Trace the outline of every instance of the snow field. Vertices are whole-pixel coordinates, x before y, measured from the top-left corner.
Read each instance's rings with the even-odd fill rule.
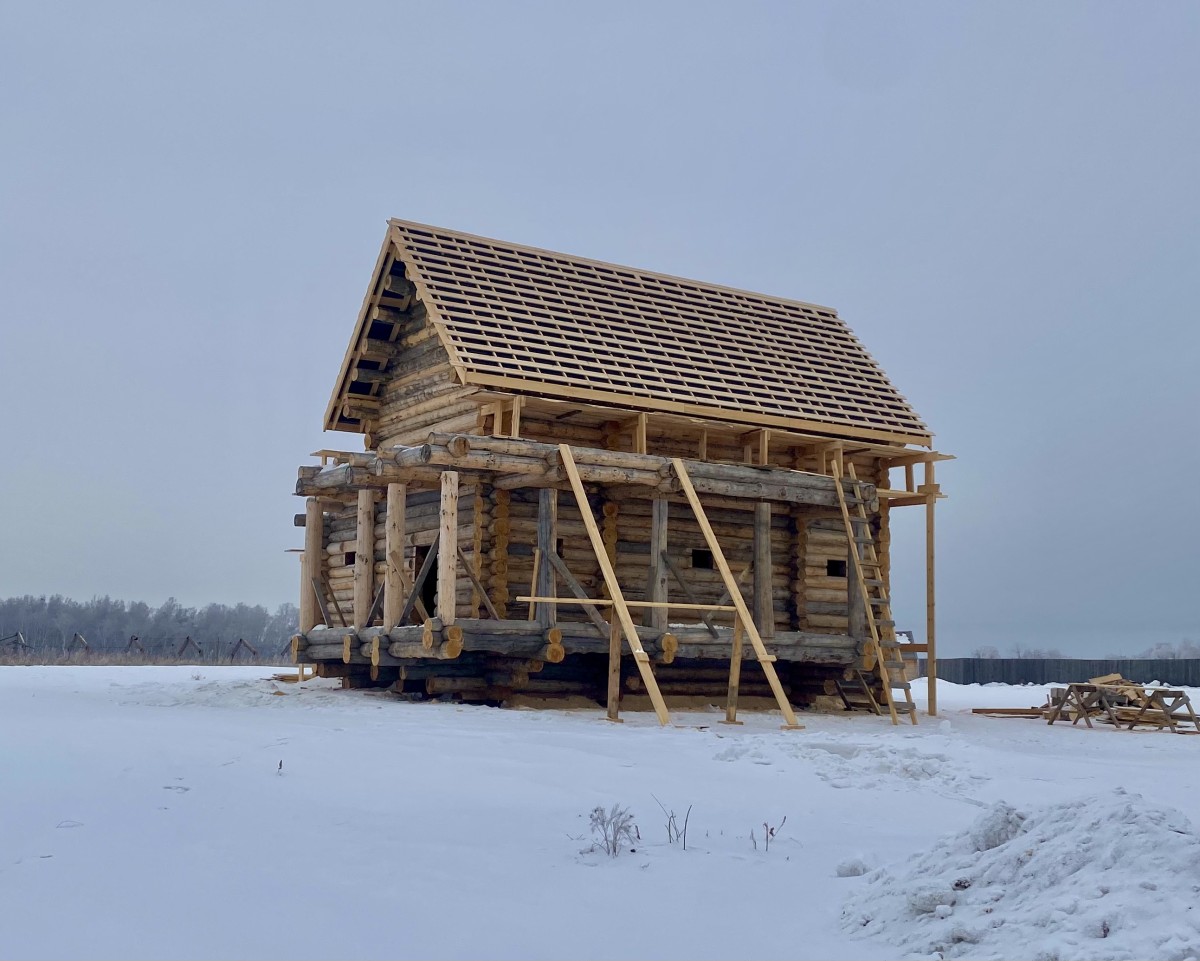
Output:
[[[1179,900],[1196,898],[1180,868],[1196,839],[1174,830],[1197,813],[1196,738],[975,717],[968,707],[1041,704],[1045,688],[939,686],[943,717],[895,729],[883,717],[804,715],[805,732],[781,732],[778,715],[746,715],[744,727],[720,726],[721,711],[679,714],[674,728],[660,729],[651,714],[627,714],[622,726],[603,723],[600,711],[522,711],[400,702],[386,694],[338,690],[331,682],[277,683],[264,668],[25,667],[0,669],[0,827],[0,957],[178,958],[481,957],[898,958],[943,952],[950,957],[1185,957],[1195,939]],[[641,841],[614,859],[593,850],[587,820],[594,807],[617,804],[633,812]],[[1039,839],[1031,863],[1044,880],[1066,846],[1080,848],[1077,824],[1090,825],[1091,857],[1050,888],[1023,887],[1021,838]],[[1003,801],[1023,833],[979,852],[970,849]],[[691,804],[687,850],[669,840],[654,795],[681,819]],[[776,825],[786,822],[765,851],[762,824]]]

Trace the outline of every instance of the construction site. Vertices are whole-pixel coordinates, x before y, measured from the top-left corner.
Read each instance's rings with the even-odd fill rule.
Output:
[[[797,708],[856,709],[915,724],[915,660],[926,660],[929,714],[936,714],[935,507],[941,496],[931,432],[835,310],[393,219],[389,226],[328,404],[324,429],[361,434],[363,450],[317,450],[318,463],[300,468],[295,492],[303,497],[299,632],[292,642],[293,659],[350,686],[386,685],[408,695],[500,703],[518,694],[542,698],[586,697],[605,705],[609,719],[646,704],[667,724],[673,698],[702,698],[724,706],[727,721],[736,723],[739,703],[776,706],[787,728],[801,728]],[[901,643],[891,606],[891,511],[917,507],[925,512],[926,618],[922,643]]]

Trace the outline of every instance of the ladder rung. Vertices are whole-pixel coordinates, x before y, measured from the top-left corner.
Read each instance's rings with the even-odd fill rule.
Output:
[[[891,660],[893,661],[883,660],[883,665],[890,670],[897,669],[904,669],[906,666],[903,660]]]
[[[915,710],[915,705],[905,702],[893,702],[893,707],[897,713],[913,713]]]
[[[910,690],[910,685],[908,681],[904,681],[890,680],[890,688],[894,690]]]
[[[886,597],[881,598],[870,598],[868,599],[871,604],[875,606],[885,606],[890,604],[890,600]]]

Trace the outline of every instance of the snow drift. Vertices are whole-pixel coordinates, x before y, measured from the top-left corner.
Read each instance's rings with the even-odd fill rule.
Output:
[[[1023,957],[1046,961],[1097,961],[1138,958],[1172,961],[1200,957],[1200,842],[1186,817],[1176,810],[1149,804],[1139,795],[1120,789],[1022,813],[1004,802],[996,804],[967,829],[946,837],[905,865],[870,872],[847,902],[841,918],[847,930],[881,938],[913,957],[997,959]]]

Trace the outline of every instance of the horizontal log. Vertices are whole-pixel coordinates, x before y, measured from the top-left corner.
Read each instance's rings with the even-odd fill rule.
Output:
[[[438,464],[465,469],[506,469],[527,475],[532,485],[541,476],[547,483],[558,483],[558,477],[550,472],[559,466],[556,445],[511,439],[430,433],[429,442],[419,448],[400,448],[389,453],[390,465],[409,467],[419,464]],[[684,464],[698,492],[735,497],[746,497],[830,506],[838,504],[832,477],[790,470],[686,460]],[[583,447],[573,448],[573,455],[586,481],[586,469],[597,467],[618,468],[622,473],[596,475],[611,477],[610,483],[643,484],[654,489],[665,482],[668,490],[674,485],[668,458]],[[878,511],[873,485],[863,485],[869,511]],[[386,471],[389,465],[381,456],[378,470]],[[846,481],[846,491],[853,492],[853,486]]]

